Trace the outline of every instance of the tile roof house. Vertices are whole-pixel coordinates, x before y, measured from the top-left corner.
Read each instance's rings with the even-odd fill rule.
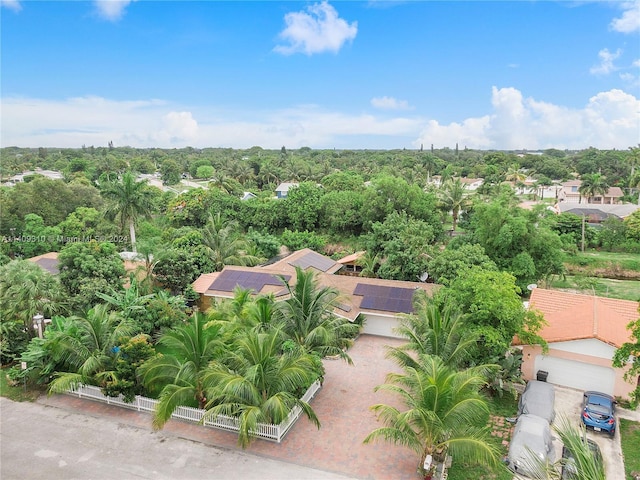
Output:
[[[624,194],[621,188],[617,187],[610,187],[604,196],[597,196],[588,199],[583,197],[579,191],[582,181],[580,180],[573,180],[562,183],[561,188],[558,193],[558,200],[562,202],[586,203],[593,204],[616,204]]]
[[[195,291],[201,295],[200,308],[205,310],[211,306],[213,299],[233,298],[235,286],[239,286],[246,289],[252,289],[257,294],[273,294],[277,300],[287,299],[287,291],[279,277],[281,277],[294,286],[296,278],[296,265],[306,271],[310,269],[315,272],[319,286],[335,288],[339,293],[338,303],[333,313],[352,322],[360,315],[364,315],[365,321],[363,332],[368,334],[397,337],[394,331],[398,324],[399,314],[413,312],[412,298],[417,289],[421,289],[431,294],[437,286],[433,284],[366,278],[336,274],[344,265],[309,249],[302,249],[272,264],[256,267],[226,266],[222,271],[201,275],[192,285]]]
[[[615,350],[624,343],[630,341],[630,333],[626,325],[640,317],[638,302],[571,293],[554,290],[533,289],[528,307],[542,313],[547,323],[539,333],[548,343],[549,351],[544,355],[540,346],[523,345],[523,362],[522,369],[524,378],[528,380],[536,378],[539,371],[548,372],[547,381],[557,384],[582,390],[596,390],[618,396],[625,397],[634,390],[640,378],[630,383],[624,380],[623,376],[627,369],[612,368],[612,360]],[[519,344],[517,338],[514,343]]]

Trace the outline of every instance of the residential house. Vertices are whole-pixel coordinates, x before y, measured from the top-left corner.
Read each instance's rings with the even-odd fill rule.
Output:
[[[59,171],[45,170],[38,168],[34,170],[27,171],[11,176],[8,181],[3,185],[8,186],[13,186],[17,183],[24,182],[26,177],[36,175],[40,175],[46,178],[54,180],[63,180],[64,178],[63,174]]]
[[[201,295],[199,307],[204,310],[210,307],[214,299],[228,299],[233,298],[235,288],[239,287],[253,290],[255,294],[273,294],[277,300],[284,300],[289,297],[283,283],[282,278],[294,286],[296,278],[295,266],[313,271],[316,275],[319,286],[335,288],[339,293],[338,303],[334,310],[334,314],[353,322],[361,315],[364,320],[363,333],[392,337],[398,337],[394,330],[398,325],[400,314],[413,312],[412,298],[418,288],[430,294],[438,287],[433,284],[367,278],[335,274],[343,268],[342,264],[309,249],[302,249],[272,264],[256,267],[226,266],[222,271],[201,275],[193,284],[193,289]]]
[[[590,204],[571,202],[560,202],[555,206],[557,213],[571,213],[580,216],[585,216],[589,223],[599,223],[610,217],[614,217],[619,219],[623,219],[630,215],[637,210],[640,209],[640,205],[615,203],[616,204]]]
[[[558,193],[558,198],[559,202],[601,204],[614,204],[619,203],[623,193],[622,189],[618,187],[610,187],[606,193],[602,196],[598,195],[588,199],[584,198],[579,191],[582,181],[580,180],[572,180],[567,182],[563,182],[560,187],[562,187]]]
[[[626,326],[640,316],[638,302],[536,288],[532,292],[528,307],[542,313],[547,323],[539,333],[548,343],[548,351],[545,355],[539,345],[521,345],[523,356],[522,372],[526,380],[536,379],[539,371],[548,373],[547,382],[586,391],[595,390],[621,397],[628,397],[629,393],[634,390],[640,378],[627,382],[623,377],[628,368],[613,368],[612,359],[615,352],[624,343],[630,341],[630,333]],[[514,343],[519,344],[517,338]]]
[[[59,273],[59,269],[58,264],[59,264],[58,257],[58,252],[50,252],[34,257],[28,259],[28,260],[39,265],[39,266],[53,275],[57,275]]]
[[[244,201],[256,198],[258,196],[251,192],[248,192],[244,191],[241,200]]]
[[[276,187],[276,188],[275,192],[278,199],[282,199],[287,197],[288,193],[288,191],[292,188],[298,187],[300,183],[290,182],[285,182],[280,184]]]
[[[349,255],[337,260],[337,262],[343,265],[343,269],[341,270],[341,274],[346,275],[359,276],[363,268],[360,264],[360,260],[364,255],[366,251],[360,251],[353,254]]]

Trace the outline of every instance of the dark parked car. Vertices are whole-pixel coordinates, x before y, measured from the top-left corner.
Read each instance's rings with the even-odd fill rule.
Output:
[[[552,423],[555,417],[554,403],[555,401],[555,393],[554,386],[542,381],[532,380],[527,383],[527,385],[519,400],[518,415],[527,414],[533,414],[545,419],[548,423]]]
[[[561,480],[572,480],[578,478],[576,460],[573,453],[565,446],[563,446],[562,453],[562,459],[563,457],[562,465]],[[587,445],[593,454],[600,469],[604,470],[602,455],[600,449],[596,443],[591,440],[587,440]]]
[[[608,432],[611,437],[614,437],[617,424],[615,417],[615,399],[610,395],[604,393],[592,391],[589,391],[584,394],[583,400],[582,421],[586,427],[591,428],[595,431],[603,431]]]

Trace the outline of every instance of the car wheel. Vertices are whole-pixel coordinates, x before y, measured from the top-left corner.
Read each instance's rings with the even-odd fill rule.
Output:
[[[610,438],[612,438],[612,440],[615,436],[615,430],[611,430],[613,431],[609,432]]]

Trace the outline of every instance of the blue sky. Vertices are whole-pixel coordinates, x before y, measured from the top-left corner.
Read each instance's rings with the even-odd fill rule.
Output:
[[[56,147],[105,146],[162,147],[301,148],[377,149],[465,147],[481,149],[602,148],[626,149],[640,144],[640,1],[308,1],[66,1],[1,0],[1,146]]]

